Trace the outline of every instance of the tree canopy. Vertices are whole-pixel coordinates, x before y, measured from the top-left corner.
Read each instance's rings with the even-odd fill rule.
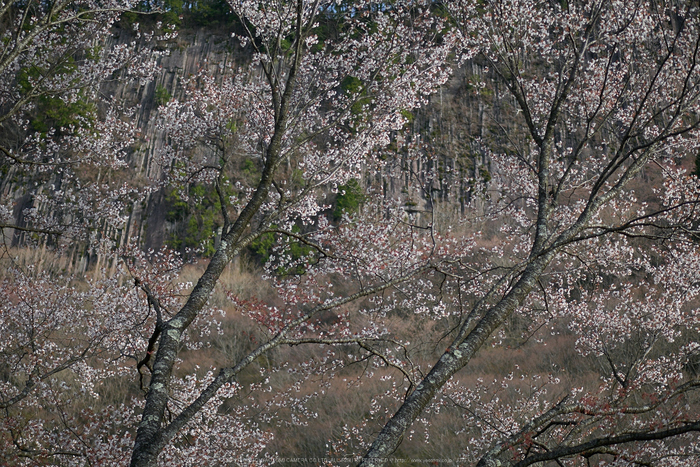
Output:
[[[63,0],[0,4],[3,50],[0,54],[0,227],[3,233],[3,300],[0,304],[0,449],[10,465],[252,465],[282,463],[280,433],[318,428],[319,444],[294,446],[309,464],[386,465],[396,460],[440,458],[461,466],[624,465],[695,466],[700,460],[700,314],[699,183],[694,164],[700,149],[700,9],[694,2],[600,0],[561,2],[522,0],[425,2],[249,1],[201,4],[226,10],[227,46],[235,58],[178,78],[177,88],[154,84],[165,56],[181,52],[174,21],[139,27],[137,12],[166,20],[183,5]],[[466,121],[448,142],[432,125],[418,125],[438,102]],[[148,222],[173,225],[157,250],[145,249],[142,236]],[[147,114],[134,96],[149,89],[151,102]],[[157,145],[141,134],[147,124],[154,125]],[[113,95],[116,81],[136,91]],[[131,227],[136,216],[144,220],[137,232]],[[244,260],[262,264],[245,272]]]

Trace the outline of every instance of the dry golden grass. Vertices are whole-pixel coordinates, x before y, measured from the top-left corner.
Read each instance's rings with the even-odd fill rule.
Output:
[[[256,362],[239,375],[238,382],[244,386],[240,395],[227,403],[226,407],[242,405],[256,408],[248,412],[264,428],[276,434],[267,451],[278,456],[308,458],[329,456],[329,445],[343,446],[343,452],[337,451],[332,455],[360,455],[363,451],[362,441],[370,441],[398,406],[398,400],[383,396],[397,381],[400,392],[406,384],[397,370],[357,363],[341,368],[334,376],[327,373],[317,374],[299,383],[299,376],[282,367],[287,363],[291,368],[302,362],[320,361],[328,349],[304,345],[278,348]],[[486,348],[454,377],[467,387],[472,387],[479,381],[500,380],[510,373],[523,374],[554,374],[562,380],[561,391],[552,391],[548,397],[555,402],[567,389],[575,386],[593,388],[599,383],[594,361],[580,358],[574,351],[574,338],[562,327],[557,336],[548,336],[546,346],[533,341],[521,342],[515,325],[511,337],[502,345]],[[266,336],[260,326],[238,312],[228,298],[227,291],[246,299],[256,298],[275,305],[279,300],[271,286],[261,279],[261,272],[250,265],[235,262],[227,267],[209,304],[226,312],[225,317],[220,317],[222,333],[207,336],[207,345],[198,350],[183,350],[177,374],[183,375],[195,370],[200,377],[208,370],[235,363]],[[465,418],[465,411],[446,402],[439,412],[433,411],[415,423],[395,456],[401,458],[458,458],[463,451],[464,444],[474,432]],[[395,337],[412,341],[411,358],[425,373],[449,343],[446,334],[454,323],[436,321],[404,311],[385,318]],[[79,396],[68,409],[77,414],[88,405],[95,411],[108,404],[128,403],[132,397],[142,397],[135,367],[129,376],[105,380],[98,389],[101,399],[96,401]],[[318,415],[309,417],[290,407],[274,405],[275,397],[280,401],[287,397],[253,389],[269,377],[267,385],[284,390],[293,386],[288,397],[310,398],[306,402],[308,411]],[[195,283],[206,266],[205,260],[184,267],[179,280]],[[13,250],[13,261],[26,265],[39,260],[36,251]],[[44,255],[43,264],[59,273],[63,258]],[[58,377],[78,392],[76,382],[69,371]],[[349,437],[344,428],[358,427],[358,437]],[[348,351],[359,354],[357,347],[337,348],[338,355]],[[516,393],[505,391],[503,400],[516,399]],[[380,405],[376,413],[370,410],[374,398]],[[264,414],[274,418],[271,422],[261,421]],[[353,311],[353,318],[367,320]],[[380,380],[391,373],[393,380]]]

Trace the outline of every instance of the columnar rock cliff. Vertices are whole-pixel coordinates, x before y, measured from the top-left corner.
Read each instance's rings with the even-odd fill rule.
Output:
[[[478,209],[492,175],[488,157],[475,142],[486,134],[501,131],[488,121],[501,111],[500,90],[474,86],[481,81],[486,69],[474,61],[456,71],[452,79],[424,108],[406,115],[409,122],[405,131],[394,135],[393,153],[380,156],[391,160],[381,178],[360,180],[360,184],[367,189],[380,189],[385,196],[401,200],[407,212],[416,216],[419,222],[439,222],[446,217],[465,215],[467,210]],[[125,80],[118,76],[103,86],[102,93],[110,100],[123,101],[137,110],[126,118],[134,118],[139,131],[130,153],[131,179],[137,181],[158,180],[162,169],[157,163],[159,154],[165,149],[167,137],[158,127],[161,107],[171,99],[186,99],[185,81],[204,70],[219,80],[229,79],[247,58],[239,43],[225,27],[214,30],[202,29],[181,31],[177,37],[160,43],[157,58],[161,70],[154,81],[142,83]],[[106,231],[100,234],[116,239],[119,246],[125,244],[128,239],[137,241],[144,249],[156,249],[166,244],[176,221],[168,218],[167,189],[162,188],[148,194],[145,201],[134,203],[128,211],[128,220],[120,232]],[[0,186],[1,196],[14,198],[14,214],[18,225],[23,225],[23,211],[32,206],[31,190],[49,190],[48,186],[31,187],[20,181],[11,168],[3,171]],[[100,255],[74,245],[70,254],[70,268],[79,273],[102,267]],[[130,31],[123,31],[114,38],[114,44],[134,40]],[[15,232],[12,244],[16,246],[27,240],[26,234]],[[485,94],[494,104],[488,109],[483,105]],[[478,92],[482,99],[474,99]]]

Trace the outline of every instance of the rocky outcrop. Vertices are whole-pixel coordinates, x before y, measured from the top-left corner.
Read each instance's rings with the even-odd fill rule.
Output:
[[[486,121],[488,112],[498,111],[499,89],[475,91],[474,82],[482,80],[485,68],[473,62],[456,71],[451,81],[432,98],[430,104],[407,115],[410,122],[405,132],[394,135],[394,153],[383,175],[360,181],[365,186],[381,187],[385,196],[400,199],[408,213],[414,214],[419,222],[437,222],[463,215],[467,209],[478,208],[480,196],[492,175],[488,156],[480,150],[477,141],[491,131]],[[137,108],[133,115],[140,132],[130,154],[131,178],[158,180],[161,175],[157,157],[166,145],[166,137],[157,125],[161,107],[170,99],[185,98],[185,80],[204,70],[219,80],[227,79],[228,65],[245,63],[246,58],[238,43],[225,28],[213,31],[204,28],[191,31],[181,31],[177,37],[159,44],[159,52],[168,52],[157,57],[161,70],[154,80],[143,84],[117,79],[105,84],[102,93]],[[134,203],[129,210],[129,217],[121,232],[104,232],[122,245],[128,240],[134,240],[145,249],[156,249],[165,244],[176,225],[168,219],[166,192],[162,189],[147,195],[145,201]],[[22,225],[22,211],[26,205],[26,191],[13,184],[8,176],[3,176],[0,186],[3,196],[16,196],[16,221]],[[76,248],[71,258],[77,273],[102,265],[99,255]],[[134,40],[131,32],[124,31],[114,39],[115,43]],[[485,108],[483,95],[489,91],[496,106],[490,109]]]

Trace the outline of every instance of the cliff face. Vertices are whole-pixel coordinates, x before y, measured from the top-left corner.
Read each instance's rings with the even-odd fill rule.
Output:
[[[487,155],[480,150],[476,140],[494,130],[487,123],[489,112],[499,112],[500,93],[497,89],[475,91],[473,84],[482,80],[485,68],[475,63],[470,63],[457,71],[450,82],[431,98],[430,104],[407,115],[409,123],[405,131],[395,134],[392,146],[395,151],[381,176],[360,180],[361,185],[381,188],[385,196],[401,200],[407,212],[415,215],[419,222],[440,222],[466,214],[465,210],[479,208],[482,195],[492,175]],[[159,156],[166,146],[166,136],[157,126],[162,106],[172,99],[185,99],[185,80],[205,70],[220,82],[229,78],[228,71],[245,62],[246,58],[238,43],[224,27],[214,31],[202,28],[197,30],[181,31],[178,37],[157,45],[166,54],[156,57],[161,70],[153,81],[143,84],[116,79],[103,86],[102,94],[137,108],[132,117],[139,130],[137,139],[130,153],[130,177],[133,181],[160,180],[162,168],[158,163]],[[172,200],[166,187],[147,194],[144,201],[135,203],[128,209],[128,221],[119,231],[107,226],[98,235],[115,239],[118,246],[134,240],[145,249],[156,249],[167,243],[186,220],[172,216]],[[0,187],[1,196],[14,198],[14,215],[18,226],[23,224],[23,210],[32,206],[30,187],[17,182],[16,172],[3,172]],[[70,255],[71,269],[78,273],[103,266],[99,254],[74,245]],[[110,46],[133,39],[129,32],[124,31]],[[20,245],[27,238],[16,233],[13,244]],[[495,103],[487,109],[484,101]],[[38,190],[49,189],[40,185]]]
[[[110,92],[115,98],[136,106],[138,110],[133,116],[139,129],[139,141],[135,144],[131,162],[135,176],[157,180],[161,178],[161,168],[156,162],[161,151],[165,150],[166,136],[156,125],[160,116],[159,108],[171,99],[184,99],[186,91],[184,80],[203,71],[207,72],[220,80],[226,79],[225,69],[232,63],[240,63],[243,58],[236,42],[224,31],[209,31],[205,29],[180,32],[177,38],[161,45],[169,54],[157,58],[161,69],[155,80],[143,85],[136,85],[122,81],[115,81]],[[171,227],[166,219],[167,213],[165,193],[162,189],[147,196],[146,201],[134,205],[122,238],[136,238],[143,247],[156,249],[164,245]]]

